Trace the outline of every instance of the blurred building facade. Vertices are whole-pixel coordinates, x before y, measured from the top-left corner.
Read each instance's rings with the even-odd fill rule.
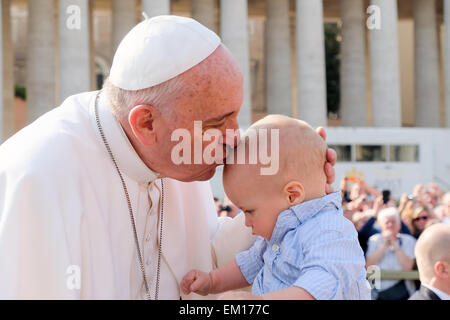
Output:
[[[230,49],[244,72],[245,96],[239,120],[244,127],[268,113],[279,113],[300,118],[316,126],[338,125],[360,127],[450,127],[450,32],[444,21],[450,22],[450,0],[13,0],[1,0],[0,42],[2,46],[0,61],[1,85],[1,142],[26,124],[58,105],[69,96],[80,92],[99,89],[108,75],[115,49],[122,38],[134,25],[143,19],[142,10],[150,17],[162,14],[171,14],[193,17],[220,35],[224,44]],[[324,23],[336,23],[340,29],[340,105],[339,116],[335,120],[327,111],[325,59],[324,48]],[[27,94],[26,104],[14,101],[14,85],[25,86]]]

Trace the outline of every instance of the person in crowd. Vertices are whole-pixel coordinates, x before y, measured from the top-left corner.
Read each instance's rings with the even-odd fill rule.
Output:
[[[448,192],[443,196],[442,200],[442,204],[443,208],[442,211],[441,216],[438,217],[442,222],[450,224],[450,192]]]
[[[347,208],[343,207],[343,212],[344,218],[345,216],[348,220],[353,221],[353,217],[354,213],[353,211]]]
[[[432,209],[433,214],[434,218],[441,220],[439,219],[441,218],[438,218],[443,216],[444,206],[441,204],[439,204],[439,205]]]
[[[361,247],[365,253],[367,249],[367,244],[370,237],[381,232],[381,227],[378,221],[378,215],[380,210],[384,209],[389,208],[390,204],[388,203],[384,203],[382,196],[379,196],[375,201],[374,207],[372,211],[373,216],[369,217],[363,226],[359,229],[358,233],[358,237]],[[401,225],[400,233],[406,234],[410,234],[410,231],[408,227],[404,222],[400,220],[400,227]]]
[[[363,212],[355,212],[352,216],[352,222],[353,222],[355,227],[358,232],[358,234],[360,230],[373,215],[373,209],[370,209]]]
[[[222,203],[219,198],[215,197],[213,197],[215,206],[217,213],[217,214],[219,217],[222,210]]]
[[[408,226],[411,232],[411,235],[418,239],[420,235],[425,229],[427,222],[434,217],[430,209],[426,206],[417,206],[412,212],[412,214],[408,214],[404,216],[404,220]]]
[[[417,242],[415,249],[415,254],[419,271],[421,284],[420,289],[411,296],[409,300],[450,300],[450,225],[441,223],[437,223],[424,230]]]
[[[225,196],[222,206],[220,210],[221,210],[219,214],[220,217],[228,217],[232,218],[236,217],[239,213],[240,210],[233,204],[227,196]]]
[[[429,189],[436,198],[436,202],[439,202],[439,198],[440,199],[442,198],[444,194],[442,190],[434,183],[429,183],[428,186]]]
[[[251,248],[238,254],[235,260],[221,268],[206,272],[195,269],[187,273],[183,278],[180,285],[185,294],[192,292],[203,295],[237,289],[253,284],[252,294],[243,292],[230,292],[221,297],[225,299],[316,299],[320,300],[341,299],[370,299],[370,291],[367,285],[364,256],[357,239],[357,234],[351,222],[343,216],[340,191],[326,195],[325,188],[325,176],[322,169],[325,158],[326,144],[314,130],[303,121],[279,115],[271,115],[259,121],[250,127],[243,139],[249,133],[276,129],[279,133],[279,171],[272,175],[261,175],[261,164],[256,165],[226,164],[223,176],[224,187],[227,195],[245,213],[245,224],[259,237]],[[246,156],[249,149],[244,143],[243,149]]]
[[[431,220],[430,218],[426,224],[425,229],[426,229],[431,226],[438,223],[442,223],[441,222],[438,218],[431,218]]]
[[[424,194],[425,187],[421,182],[414,187],[413,192],[412,194],[415,199],[419,201],[422,201],[423,194]]]
[[[413,201],[412,200],[412,196],[410,199],[410,197],[407,193],[403,193],[400,198],[399,200],[398,211],[402,219],[403,215],[403,212],[407,209],[411,208],[412,206]]]
[[[383,270],[402,270],[407,271],[412,270],[414,263],[414,247],[416,242],[415,238],[410,235],[400,233],[401,226],[401,222],[399,214],[396,208],[391,208],[382,209],[378,214],[378,222],[381,228],[381,232],[374,235],[369,238],[366,255],[366,263],[367,267],[376,265]],[[414,283],[408,283],[408,287],[404,280],[399,281],[395,280],[381,280],[379,289],[372,290],[375,299],[380,300],[403,300],[408,299],[413,288]]]
[[[339,190],[341,190],[342,204],[344,206],[348,204],[348,203],[352,201],[350,198],[348,190],[348,178],[349,177],[345,176],[341,179]]]
[[[443,195],[443,193],[441,189],[434,183],[429,183],[426,188],[425,191],[425,201],[431,208],[438,206]]]
[[[439,187],[433,183],[429,183],[426,187],[423,183],[418,183],[415,187],[411,196],[411,197],[416,203],[424,206],[428,206],[429,208],[433,208],[439,205],[440,199],[442,198],[443,194]]]
[[[354,212],[358,211],[362,211],[373,208],[374,201],[381,193],[375,188],[369,185],[362,179],[355,177],[351,177],[349,178],[344,178],[341,182],[341,188],[345,188],[343,193],[344,197],[348,198],[347,208]],[[346,191],[349,179],[353,184],[350,194]]]

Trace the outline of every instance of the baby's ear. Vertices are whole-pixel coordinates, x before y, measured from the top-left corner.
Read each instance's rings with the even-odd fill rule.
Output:
[[[305,191],[303,186],[300,182],[296,181],[291,181],[286,184],[283,190],[286,198],[290,206],[296,205],[301,203],[304,201],[305,197]]]

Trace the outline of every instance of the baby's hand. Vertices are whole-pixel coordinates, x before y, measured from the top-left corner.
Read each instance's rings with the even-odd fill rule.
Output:
[[[191,270],[184,276],[180,284],[180,286],[184,294],[188,294],[192,292],[199,294],[204,296],[210,293],[211,285],[211,279],[209,274],[198,270]]]

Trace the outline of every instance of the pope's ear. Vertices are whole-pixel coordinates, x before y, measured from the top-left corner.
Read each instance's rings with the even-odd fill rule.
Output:
[[[284,194],[289,206],[291,206],[299,204],[303,202],[305,198],[305,191],[303,186],[300,182],[296,181],[291,181],[286,184],[283,189]]]
[[[155,129],[155,125],[154,121],[158,116],[158,112],[153,106],[149,105],[136,105],[129,113],[128,120],[132,130],[137,139],[144,145],[152,145],[157,142],[157,138]]]

